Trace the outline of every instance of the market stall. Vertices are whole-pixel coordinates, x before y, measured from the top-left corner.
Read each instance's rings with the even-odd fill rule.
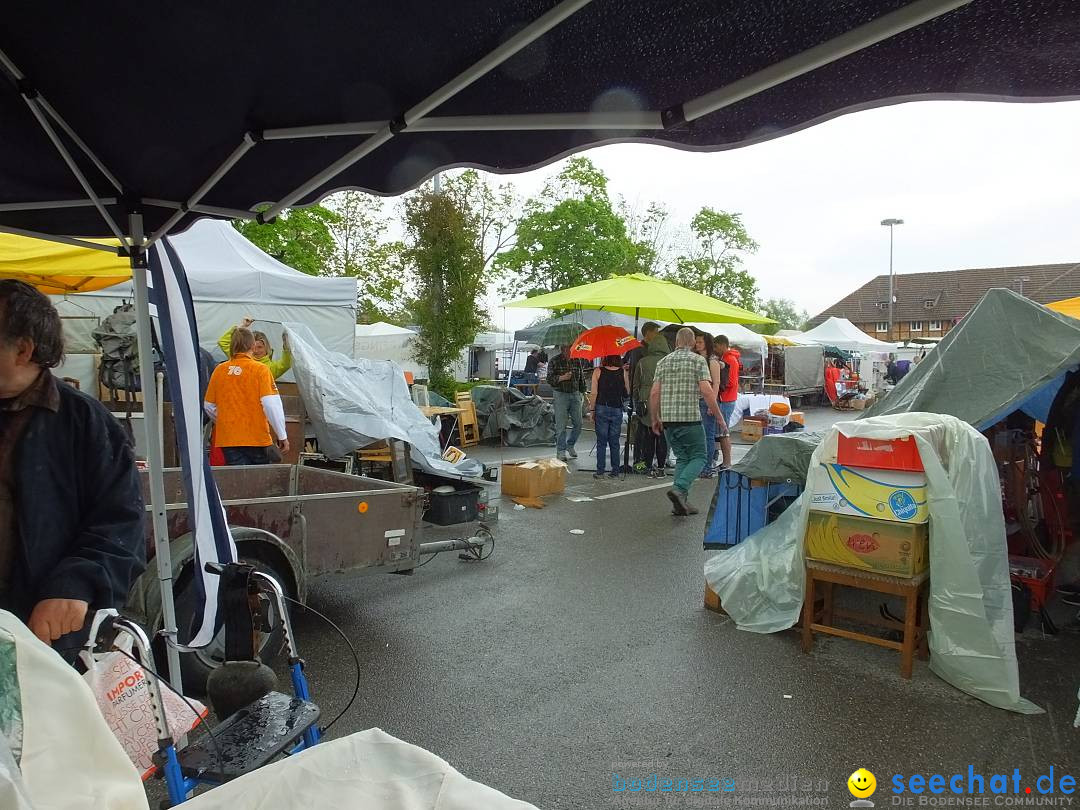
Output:
[[[281,324],[289,320],[307,324],[323,344],[334,351],[352,354],[355,335],[357,279],[349,278],[315,277],[289,267],[256,247],[226,221],[202,220],[171,240],[188,274],[201,346],[222,360],[217,338],[247,315],[256,319],[253,328],[266,332],[280,353]],[[94,353],[99,350],[90,332],[121,303],[134,300],[133,284],[128,280],[91,291],[52,297],[65,322],[65,337],[69,354]]]
[[[835,347],[851,354],[849,367],[854,379],[860,383],[858,390],[871,400],[885,391],[885,376],[890,354],[895,352],[897,345],[876,339],[862,331],[847,319],[830,316],[825,322],[801,335],[802,340],[812,341],[823,346]]]
[[[1080,504],[1066,485],[1073,451],[1071,429],[1080,413],[1080,322],[1036,304],[1010,290],[992,289],[923,362],[915,366],[888,397],[866,412],[864,417],[896,417],[911,414],[940,414],[956,417],[984,435],[993,459],[991,467],[996,488],[995,519],[1005,517],[1001,548],[1008,551],[1014,581],[1030,593],[1030,610],[1049,631],[1055,622],[1045,611],[1055,581],[1068,582],[1080,576],[1072,525]],[[797,436],[765,436],[734,468],[735,473],[748,479],[805,485],[822,434],[809,433]],[[987,346],[994,346],[994,363],[986,363]]]
[[[824,350],[821,345],[797,336],[788,337],[766,336],[768,351],[765,362],[764,381],[764,392],[795,398],[820,396],[824,385]]]

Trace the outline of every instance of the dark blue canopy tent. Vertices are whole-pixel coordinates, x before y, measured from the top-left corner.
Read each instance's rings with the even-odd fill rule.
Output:
[[[441,168],[470,165],[501,172],[525,170],[595,144],[640,140],[698,150],[727,149],[772,138],[850,111],[910,100],[936,98],[1062,100],[1080,92],[1075,0],[839,0],[815,4],[799,0],[521,0],[383,3],[330,0],[316,4],[269,0],[259,3],[58,3],[45,1],[5,7],[0,44],[0,230],[83,244],[76,237],[116,235],[133,261],[144,379],[151,379],[146,249],[200,216],[266,219],[347,186],[390,195],[410,189]],[[156,537],[166,544],[159,446],[153,435],[148,448]],[[157,407],[152,386],[145,386],[144,407],[151,420]]]

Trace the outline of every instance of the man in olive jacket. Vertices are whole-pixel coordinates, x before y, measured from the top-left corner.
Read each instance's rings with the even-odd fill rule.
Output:
[[[652,420],[648,412],[649,397],[657,365],[670,351],[668,342],[656,323],[648,322],[641,329],[642,338],[645,344],[640,358],[634,366],[631,386],[638,423],[638,428],[635,437],[635,455],[640,456],[636,469],[653,477],[662,477],[665,473],[667,454],[667,444],[663,435],[656,436],[651,429]]]
[[[81,630],[92,609],[124,606],[130,586],[145,568],[144,507],[132,446],[118,421],[98,401],[55,378],[50,370],[63,359],[62,322],[48,298],[26,283],[0,279],[0,607],[17,615],[39,639],[65,653],[78,639],[58,639]]]

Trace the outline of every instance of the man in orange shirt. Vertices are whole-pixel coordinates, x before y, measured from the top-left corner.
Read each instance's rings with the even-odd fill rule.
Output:
[[[289,450],[283,406],[271,371],[252,356],[255,339],[250,329],[238,328],[233,331],[230,346],[230,359],[215,369],[208,384],[204,404],[206,412],[215,422],[215,445],[222,448],[227,465],[264,464],[271,462],[266,450],[275,443],[270,431],[271,427],[277,438],[276,443],[283,453]]]

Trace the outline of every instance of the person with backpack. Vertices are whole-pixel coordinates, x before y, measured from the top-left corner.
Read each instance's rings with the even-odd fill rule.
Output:
[[[741,367],[741,356],[739,350],[731,346],[727,335],[718,335],[714,340],[715,353],[719,356],[722,366],[721,381],[718,396],[724,424],[717,434],[721,448],[722,463],[721,470],[730,468],[732,461],[732,448],[730,434],[727,426],[731,424],[739,394],[739,386]]]
[[[251,353],[253,359],[267,367],[276,381],[292,367],[292,357],[286,333],[282,333],[282,354],[279,360],[273,360],[274,351],[271,344],[265,333],[260,331],[252,331],[255,343]],[[237,328],[250,329],[254,322],[254,318],[246,317],[240,322],[239,327],[230,327],[218,341],[218,345],[224,353],[227,359],[231,357],[230,350],[232,335]]]

